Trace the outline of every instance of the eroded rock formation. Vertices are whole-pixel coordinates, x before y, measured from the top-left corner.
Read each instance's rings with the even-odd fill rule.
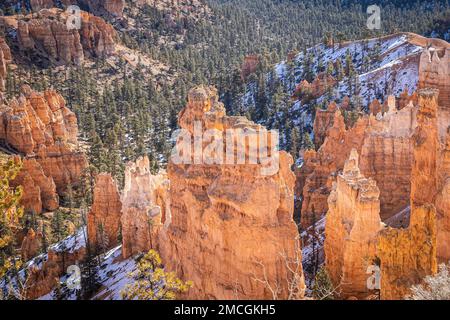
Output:
[[[329,210],[326,217],[325,246],[326,266],[333,283],[339,290],[343,298],[355,297],[364,298],[369,295],[369,289],[367,285],[367,269],[371,265],[376,254],[376,248],[378,232],[382,229],[382,225],[379,213],[380,211],[379,190],[374,179],[367,179],[361,174],[358,162],[359,156],[355,148],[353,149],[343,169],[343,173],[338,176],[328,200]]]
[[[150,169],[150,163],[148,157],[143,157],[134,162],[129,163],[126,168],[125,175],[125,184],[122,199],[122,216],[121,220],[122,228],[122,254],[125,259],[137,253],[145,252],[152,248],[158,249],[158,238],[159,231],[166,219],[170,219],[170,203],[168,195],[169,186],[169,182],[165,173],[161,173],[157,175],[152,175]]]
[[[42,209],[53,210],[58,206],[58,194],[63,195],[69,185],[77,183],[87,163],[85,155],[77,149],[77,140],[78,128],[75,114],[66,107],[64,99],[53,90],[48,90],[42,93],[32,91],[29,86],[23,86],[21,95],[18,99],[14,99],[7,105],[0,106],[0,140],[5,147],[23,157],[23,168],[13,185],[22,184],[31,188],[25,188],[25,194],[22,202],[26,210],[40,213]]]
[[[120,193],[114,180],[110,174],[100,174],[96,177],[96,181],[93,196],[93,203],[90,211],[87,217],[88,236],[90,248],[95,252],[102,251],[106,251],[111,248],[116,247],[118,243],[122,205],[120,198]]]
[[[299,176],[306,169],[314,168],[312,173],[306,178],[303,189],[303,195],[301,221],[302,227],[306,228],[319,219],[328,211],[327,200],[331,190],[333,179],[343,167],[352,149],[360,150],[363,143],[365,129],[367,128],[368,118],[363,118],[359,119],[353,128],[346,129],[343,116],[339,110],[334,115],[333,126],[329,129],[325,141],[313,158],[311,156],[308,161],[315,163],[311,165],[307,163],[300,169]]]
[[[42,238],[43,238],[41,233],[36,233],[33,229],[29,229],[27,234],[23,240],[22,242],[21,249],[21,253],[22,261],[27,261],[34,257],[39,253],[42,248]]]
[[[332,181],[343,168],[344,164],[350,153],[351,149],[355,148],[361,155],[361,172],[367,177],[373,177],[380,189],[381,216],[384,221],[407,206],[409,201],[411,168],[413,154],[412,145],[410,139],[416,126],[416,106],[410,103],[401,110],[397,110],[395,98],[391,97],[386,106],[386,112],[378,111],[377,116],[371,115],[360,118],[352,128],[347,129],[339,108],[334,115],[333,126],[328,129],[325,141],[316,153],[308,156],[303,167],[298,170],[297,175],[304,183],[297,183],[298,188],[303,186],[302,194],[303,196],[301,218],[302,227],[306,228],[323,216],[328,209],[326,200],[331,190]],[[377,105],[376,101],[371,105]]]
[[[52,63],[57,65],[74,63],[75,64],[81,64],[86,56],[101,57],[106,57],[112,55],[115,51],[115,45],[118,40],[118,37],[113,27],[101,18],[85,12],[81,11],[80,16],[80,28],[67,28],[69,13],[58,9],[45,9],[33,14],[24,17],[22,16],[9,17],[8,26],[16,29],[19,48],[32,54],[47,59]],[[14,19],[17,21],[10,21]]]
[[[258,299],[274,297],[268,286],[272,288],[278,287],[273,293],[279,298],[288,298],[291,294],[301,298],[305,289],[301,261],[301,253],[297,229],[293,219],[293,198],[295,177],[290,168],[293,162],[292,158],[282,151],[279,155],[279,169],[272,172],[264,170],[274,162],[255,164],[216,164],[184,164],[171,160],[167,169],[170,181],[171,219],[161,231],[159,244],[161,253],[168,269],[175,271],[184,279],[193,281],[193,285],[188,294],[188,298],[232,299]],[[190,91],[188,104],[179,116],[179,125],[186,131],[193,134],[197,125],[201,124],[200,135],[208,129],[216,129],[217,141],[221,141],[226,130],[239,128],[246,131],[263,132],[264,128],[249,121],[242,117],[226,117],[224,106],[218,100],[217,90],[210,87],[199,87]],[[183,138],[176,144],[182,148],[191,148],[191,143],[186,144]],[[245,148],[247,161],[252,149]],[[235,154],[237,145],[233,144],[230,154]],[[288,269],[286,263],[296,271],[293,275]],[[291,290],[287,287],[290,280],[292,285]],[[272,142],[268,143],[263,147],[270,147]],[[264,280],[264,284],[254,279]]]
[[[414,208],[411,213],[410,224],[407,229],[396,229],[388,227],[380,233],[377,248],[377,255],[381,262],[381,290],[380,294],[382,299],[389,300],[402,299],[410,293],[411,286],[420,283],[424,277],[437,272],[436,247],[436,212],[433,205],[427,205]]]
[[[324,141],[329,128],[332,127],[335,114],[338,108],[337,104],[333,102],[328,105],[327,110],[318,110],[317,109],[313,127],[314,135],[314,143],[316,147],[320,147]]]
[[[8,64],[12,61],[11,53],[10,49],[5,40],[3,37],[0,37],[0,92],[4,90],[5,90],[5,83],[7,75],[8,68]]]

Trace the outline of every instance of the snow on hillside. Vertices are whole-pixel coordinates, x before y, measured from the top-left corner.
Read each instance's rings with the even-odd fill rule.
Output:
[[[132,283],[132,279],[128,276],[136,271],[136,262],[133,257],[128,259],[123,260],[121,250],[121,244],[98,258],[102,261],[95,269],[97,276],[98,283],[100,284],[100,288],[96,294],[90,299],[95,300],[121,300],[121,292],[125,289],[127,285]],[[65,295],[65,300],[76,300],[77,298],[76,290],[66,290]],[[46,295],[39,298],[39,300],[51,300],[55,299],[55,290]],[[60,279],[60,283],[65,283],[67,280],[67,275],[63,275]]]
[[[301,131],[311,132],[314,120],[312,111],[315,106],[326,107],[330,100],[341,102],[344,97],[350,97],[351,104],[358,105],[367,111],[369,103],[376,98],[383,102],[389,94],[399,96],[405,88],[411,93],[417,89],[419,70],[419,60],[423,47],[412,44],[408,40],[409,34],[401,33],[385,37],[349,42],[328,47],[323,44],[317,45],[295,56],[292,61],[284,61],[274,66],[273,72],[268,74],[266,88],[270,87],[275,81],[279,80],[289,95],[293,95],[296,88],[304,79],[304,66],[309,57],[313,57],[309,67],[315,75],[326,70],[330,61],[334,64],[339,60],[344,68],[346,64],[346,56],[350,54],[356,75],[353,81],[346,76],[334,86],[333,90],[307,103],[303,103],[297,100],[292,102],[288,116],[296,126],[300,127]],[[248,83],[246,92],[241,99],[244,109],[257,108],[255,98],[258,94],[257,82]]]

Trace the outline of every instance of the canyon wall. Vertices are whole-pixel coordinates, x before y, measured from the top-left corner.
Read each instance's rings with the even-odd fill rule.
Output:
[[[58,207],[58,195],[63,195],[69,185],[78,183],[80,177],[87,164],[87,160],[83,152],[79,151],[77,137],[78,131],[76,115],[66,107],[64,99],[54,91],[50,90],[40,93],[31,90],[29,86],[22,86],[21,95],[18,99],[12,99],[8,105],[0,106],[0,140],[3,146],[11,152],[20,155],[23,159],[23,167],[16,180],[12,182],[12,186],[24,185],[25,192],[22,202],[26,210],[39,213],[45,210],[52,211]]]
[[[182,164],[171,159],[168,168],[168,174],[170,181],[171,219],[161,231],[159,243],[161,253],[168,269],[174,271],[185,280],[191,280],[194,284],[187,295],[188,298],[201,299],[266,299],[279,298],[283,299],[303,297],[305,287],[301,262],[301,252],[298,232],[293,219],[293,198],[295,177],[290,168],[293,162],[292,158],[282,151],[279,155],[279,169],[267,175],[263,174],[269,163],[251,164],[247,160],[244,164]],[[242,129],[243,131],[266,132],[264,128],[249,121],[243,117],[226,117],[224,105],[218,101],[217,89],[209,87],[199,87],[190,91],[187,107],[179,114],[179,127],[192,134],[195,130],[195,124],[201,124],[200,135],[208,129],[213,129],[220,142],[227,129]],[[241,142],[232,140],[232,156]],[[246,145],[244,154],[248,160],[252,148]],[[177,141],[177,146],[187,142],[183,139]],[[190,148],[199,141],[183,145]],[[274,142],[270,142],[262,147],[268,147]]]
[[[371,265],[376,254],[377,234],[383,228],[380,217],[380,203],[379,198],[380,192],[374,180],[365,178],[361,173],[359,167],[359,157],[357,152],[354,148],[346,162],[342,173],[337,178],[337,182],[333,184],[333,189],[328,199],[329,210],[326,217],[325,238],[325,244],[326,266],[334,286],[339,289],[341,299],[350,297],[365,298],[370,294],[367,284],[367,269]]]

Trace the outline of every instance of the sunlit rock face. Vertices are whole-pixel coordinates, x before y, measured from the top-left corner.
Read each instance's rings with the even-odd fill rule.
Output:
[[[292,158],[283,151],[279,155],[279,169],[264,175],[264,164],[191,164],[175,163],[172,159],[167,169],[170,182],[170,203],[171,218],[160,232],[159,243],[160,250],[167,267],[176,272],[184,279],[193,281],[193,286],[186,297],[197,299],[252,299],[302,297],[305,289],[301,260],[301,254],[297,228],[293,220],[293,198],[295,177],[290,168],[293,162]],[[258,132],[266,129],[249,121],[243,117],[232,117],[226,116],[224,107],[218,100],[217,90],[211,87],[199,87],[190,91],[188,104],[179,116],[180,127],[190,133],[194,133],[196,121],[202,124],[202,131],[215,128],[221,140],[226,129],[254,130]],[[258,280],[267,279],[264,285]],[[233,155],[237,145],[233,144]],[[247,158],[250,151],[246,148]],[[295,273],[288,270],[288,265]]]
[[[77,144],[78,129],[76,115],[66,106],[63,97],[51,89],[41,93],[31,90],[29,86],[22,86],[21,95],[18,99],[11,100],[8,105],[0,106],[0,139],[11,152],[20,155],[23,160],[23,168],[16,180],[12,182],[12,186],[23,185],[25,194],[21,202],[27,211],[38,213],[46,210],[50,211],[58,208],[58,195],[63,195],[66,191],[68,186],[77,184],[84,169],[87,165],[87,159],[83,152],[78,151]]]
[[[158,238],[159,232],[166,218],[170,218],[170,203],[168,195],[169,183],[166,173],[162,172],[157,175],[152,175],[150,168],[150,163],[148,157],[139,158],[136,162],[131,162],[127,165],[125,173],[125,184],[121,200],[122,202],[122,215],[121,219],[122,231],[122,254],[125,259],[135,254],[145,252],[153,248],[158,250]]]
[[[116,183],[110,174],[99,174],[96,179],[93,197],[93,203],[90,211],[87,217],[88,236],[90,248],[94,252],[106,251],[117,246],[119,237],[122,205],[119,192]]]
[[[338,287],[342,298],[356,297],[361,298],[367,297],[370,293],[367,284],[367,268],[373,264],[373,260],[376,255],[376,247],[378,232],[383,228],[380,217],[380,203],[379,198],[380,192],[374,180],[365,178],[361,173],[359,167],[359,154],[353,149],[343,169],[343,173],[338,176],[328,200],[329,208],[326,219],[325,244],[326,266],[334,285]]]

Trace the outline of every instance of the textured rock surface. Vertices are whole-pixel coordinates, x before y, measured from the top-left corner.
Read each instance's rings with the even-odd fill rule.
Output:
[[[50,249],[47,254],[47,259],[43,261],[41,267],[34,264],[30,266],[28,270],[29,274],[27,294],[27,299],[36,299],[45,295],[52,291],[58,283],[61,276],[66,273],[67,268],[72,265],[77,265],[82,262],[86,255],[86,247],[82,247],[75,250],[67,250],[61,251]]]
[[[158,248],[158,244],[157,239],[159,231],[166,218],[170,216],[170,204],[168,194],[169,182],[165,173],[161,173],[158,175],[152,175],[150,171],[150,163],[148,157],[138,159],[135,163],[132,162],[127,165],[125,173],[125,184],[122,199],[122,216],[121,220],[122,228],[122,254],[125,259],[137,253],[145,252],[152,248]]]
[[[381,215],[383,220],[388,218],[397,213],[409,204],[411,166],[413,154],[411,138],[416,126],[416,117],[417,107],[410,103],[401,110],[396,110],[396,101],[391,97],[386,105],[386,113],[361,117],[352,128],[346,129],[343,118],[339,110],[334,115],[333,127],[329,128],[324,142],[318,152],[305,158],[305,164],[297,172],[297,178],[305,183],[297,182],[297,188],[303,187],[302,192],[296,191],[298,195],[303,194],[301,221],[302,227],[306,228],[312,224],[314,220],[317,221],[326,213],[328,209],[326,200],[331,190],[331,182],[342,168],[353,147],[361,154],[361,172],[366,176],[374,179],[380,189]]]
[[[59,198],[56,189],[55,183],[51,176],[47,176],[44,172],[41,165],[34,159],[23,159],[22,164],[22,169],[12,184],[14,186],[23,185],[24,194],[21,200],[21,205],[23,205],[26,211],[33,212],[38,214],[44,211],[52,211],[58,208],[59,204]]]
[[[328,131],[325,141],[316,154],[314,158],[311,157],[309,161],[314,162],[314,170],[306,179],[303,189],[303,195],[301,221],[302,228],[306,228],[311,225],[314,221],[318,221],[328,211],[327,200],[331,190],[333,178],[337,175],[338,171],[343,169],[345,163],[352,149],[360,150],[363,143],[365,129],[367,128],[368,118],[363,118],[359,119],[353,128],[347,130],[341,112],[337,111],[334,116],[333,125]],[[300,170],[299,175],[306,169],[310,170],[311,165],[305,164]]]
[[[381,217],[383,221],[391,217],[409,205],[409,198],[411,186],[411,173],[413,154],[413,149],[411,141],[416,125],[416,116],[417,108],[411,104],[399,111],[394,110],[394,101],[391,109],[381,117],[376,118],[372,116],[369,119],[369,125],[366,131],[363,145],[361,151],[361,170],[366,177],[370,177],[375,179],[380,190],[381,212]]]
[[[5,40],[3,37],[0,37],[0,92],[4,90],[5,90],[5,81],[7,76],[8,66],[12,59],[10,49]]]
[[[300,246],[297,229],[293,220],[293,197],[295,177],[291,171],[292,158],[285,153],[280,152],[280,168],[274,175],[261,175],[262,164],[245,164],[213,165],[201,164],[193,165],[169,163],[168,173],[171,184],[170,190],[171,200],[171,219],[160,232],[160,250],[168,268],[177,272],[183,279],[193,281],[194,286],[188,292],[188,298],[229,299],[251,299],[274,298],[268,287],[254,279],[264,279],[264,270],[268,282],[273,289],[277,284],[280,290],[275,290],[278,298],[288,298],[287,281],[295,280],[294,290],[299,298],[303,296],[304,288]],[[193,133],[194,120],[202,123],[204,130],[214,128],[220,133],[232,128],[244,128],[258,130],[265,129],[241,117],[226,117],[224,106],[218,102],[217,90],[210,87],[199,87],[190,91],[188,104],[179,116],[179,126]],[[297,271],[295,277],[287,270],[286,261]]]
[[[64,11],[56,9],[46,9],[25,17],[16,16],[17,22],[17,27],[18,43],[20,48],[25,51],[29,51],[33,54],[49,59],[49,61],[55,64],[66,64],[70,63],[81,64],[86,56],[102,57],[112,55],[115,51],[115,44],[118,38],[116,33],[113,27],[101,18],[85,12],[81,11],[81,29],[74,29],[68,30],[67,25],[68,14]]]
[[[436,214],[434,206],[429,205],[414,208],[411,213],[410,226],[406,229],[394,229],[389,227],[381,232],[377,246],[377,255],[381,262],[381,298],[385,300],[402,299],[409,294],[411,286],[420,282],[427,275],[433,274],[437,271],[436,248]]]
[[[64,98],[51,89],[41,93],[32,91],[29,86],[22,86],[22,94],[18,99],[14,99],[6,106],[0,107],[0,140],[10,149],[20,154],[24,159],[24,168],[18,176],[18,181],[32,187],[29,192],[26,188],[23,201],[26,209],[40,213],[39,208],[54,210],[57,206],[57,192],[60,196],[65,192],[68,185],[77,183],[87,163],[85,155],[77,149],[77,136],[78,132],[76,115],[65,106]]]
[[[368,296],[369,292],[367,285],[367,267],[371,265],[376,253],[377,234],[382,228],[380,216],[380,203],[379,198],[380,192],[373,179],[367,179],[360,173],[357,150],[353,149],[344,167],[343,173],[338,176],[328,200],[329,208],[326,219],[325,234],[326,238],[325,243],[326,266],[334,285],[340,289],[342,298],[356,297],[361,298]]]
[[[338,108],[335,102],[331,102],[326,110],[316,110],[316,116],[314,122],[313,128],[314,134],[314,143],[316,147],[320,147],[323,143],[325,139],[328,129],[333,126],[333,122],[335,114]]]
[[[22,242],[21,249],[21,253],[22,261],[27,261],[34,257],[39,253],[42,248],[42,238],[43,238],[41,233],[36,233],[33,229],[29,229],[27,234]]]
[[[442,149],[438,164],[438,192],[436,200],[436,205],[438,224],[437,244],[438,242],[437,254],[439,262],[446,262],[450,260],[450,128],[449,128],[445,142],[442,146]]]
[[[438,103],[441,108],[450,109],[450,47],[447,42],[446,46],[438,47],[434,46],[424,50],[420,57],[419,72],[419,81],[418,85],[419,89],[432,88],[439,90],[439,98]]]
[[[110,174],[99,174],[96,179],[93,197],[93,204],[87,218],[88,237],[91,250],[96,251],[105,251],[118,245],[118,241],[120,229],[120,222],[122,205],[120,199],[120,194],[114,180]]]

